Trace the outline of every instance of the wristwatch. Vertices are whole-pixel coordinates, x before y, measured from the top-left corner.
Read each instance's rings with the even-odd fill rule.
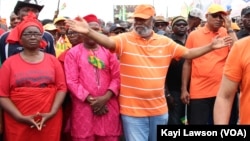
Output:
[[[235,31],[231,29],[228,29],[227,31],[228,35],[229,33],[233,33]]]

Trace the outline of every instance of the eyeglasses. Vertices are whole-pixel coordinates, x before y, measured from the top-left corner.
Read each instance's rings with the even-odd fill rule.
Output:
[[[175,25],[179,27],[180,26],[184,26],[184,27],[188,25],[185,23],[176,23]]]
[[[117,31],[114,31],[111,33],[120,34],[125,32],[121,30],[115,30]]]
[[[161,25],[161,27],[169,25],[166,23],[155,23],[155,27],[160,27]]]
[[[39,10],[35,8],[29,7],[24,7],[20,9],[20,11],[27,12],[31,11],[35,13],[39,13]]]
[[[40,33],[24,33],[21,35],[25,37],[32,38],[34,35],[35,38],[40,37],[43,35]]]
[[[221,14],[216,13],[214,14],[209,14],[214,18],[218,18],[219,16],[220,19],[224,19],[223,18]]]
[[[18,17],[14,18],[11,18],[10,21],[12,22],[16,20],[20,20],[20,18]]]

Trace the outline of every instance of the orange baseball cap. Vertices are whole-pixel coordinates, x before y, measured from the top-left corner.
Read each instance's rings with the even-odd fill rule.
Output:
[[[155,9],[152,5],[146,4],[141,4],[143,5],[138,5],[135,9],[133,16],[135,18],[149,19],[151,16],[155,16]]]
[[[220,12],[226,15],[228,14],[222,6],[218,4],[211,4],[208,9],[207,13],[210,14],[212,14]]]

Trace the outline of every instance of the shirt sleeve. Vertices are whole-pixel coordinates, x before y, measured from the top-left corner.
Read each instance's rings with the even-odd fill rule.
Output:
[[[10,82],[11,70],[8,62],[5,62],[0,69],[0,96],[5,97],[9,97],[10,91]]]
[[[55,51],[54,42],[55,42],[53,37],[50,33],[46,32],[44,32],[44,37],[47,43],[47,46],[45,51],[48,53],[53,55],[56,56]]]
[[[122,51],[123,48],[121,48],[125,46],[122,45],[122,36],[121,35],[118,35],[114,36],[108,37],[115,42],[115,47],[116,45],[115,50],[115,51],[111,53],[115,53],[114,52],[119,56],[121,55]]]
[[[109,64],[110,62],[111,77],[111,79],[112,77],[111,82],[108,89],[112,91],[116,96],[118,96],[120,91],[120,70],[119,72],[120,68],[119,62],[116,55],[117,54],[111,53],[110,57],[110,61]]]
[[[184,54],[188,49],[185,47],[177,43],[172,40],[170,40],[170,45],[168,45],[172,48],[172,52],[173,58],[176,58],[174,59],[179,60]]]
[[[8,35],[9,32],[6,32],[5,34],[4,32],[0,38],[0,51],[1,63],[4,64],[2,63],[6,60],[5,49],[6,43],[6,39]]]
[[[77,59],[77,55],[72,52],[68,51],[65,57],[64,66],[66,78],[66,82],[69,90],[70,90],[72,96],[80,100],[81,101],[85,101],[85,100],[89,94],[89,93],[81,84],[79,78],[80,73],[78,67]]]
[[[193,47],[192,36],[192,31],[189,36],[187,38],[185,45],[186,48],[192,48]]]
[[[236,82],[240,82],[241,80],[242,73],[243,69],[242,64],[242,60],[241,62],[243,55],[244,57],[244,50],[241,49],[245,47],[239,45],[238,42],[235,42],[230,51],[224,67],[224,75],[226,75],[228,79],[229,79]]]
[[[62,66],[59,61],[55,58],[55,66],[56,72],[55,70],[56,80],[55,78],[56,82],[57,91],[62,91],[66,92],[67,90],[66,82],[65,77],[65,76]]]

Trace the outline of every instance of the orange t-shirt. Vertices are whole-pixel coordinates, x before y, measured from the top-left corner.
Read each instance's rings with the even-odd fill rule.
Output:
[[[132,116],[140,117],[147,116],[152,116],[161,115],[167,112],[167,106],[165,97],[164,92],[164,87],[165,79],[171,59],[174,58],[180,58],[184,54],[187,49],[167,37],[160,35],[154,33],[152,37],[148,40],[142,38],[134,31],[130,32],[111,37],[116,43],[116,52],[120,59],[120,67],[121,85],[121,89],[119,98],[120,106],[120,112],[125,115]]]
[[[219,88],[222,76],[223,68],[228,54],[230,49],[229,47],[225,47],[223,48],[214,50],[200,57],[193,59],[192,60],[192,67],[190,87],[190,98],[192,99],[207,98],[216,96]],[[212,42],[213,38],[218,35],[221,37],[228,35],[226,29],[222,27],[215,33],[210,31],[207,27],[208,26],[204,26],[190,33],[187,39],[186,43],[186,47],[189,48],[195,48],[207,45]]]
[[[246,38],[239,40],[235,42],[228,56],[228,58],[225,64],[224,71],[225,76],[229,79],[240,84],[240,93],[239,112],[239,120],[240,124],[250,124],[250,109],[249,111],[250,103],[250,64],[250,54],[249,56],[250,49],[249,47],[250,37],[246,37]]]

